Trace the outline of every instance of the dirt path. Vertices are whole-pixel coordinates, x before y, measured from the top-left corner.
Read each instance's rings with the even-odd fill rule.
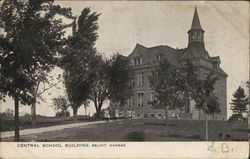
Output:
[[[92,122],[85,122],[69,124],[54,126],[45,127],[37,128],[28,129],[20,130],[20,136],[23,135],[35,134],[39,133],[48,132],[52,131],[65,129],[68,128],[80,127],[84,127],[90,125],[98,124],[107,122],[105,121],[94,121]],[[1,138],[13,137],[14,135],[14,131],[8,131],[6,132],[1,132],[0,137]],[[112,122],[111,120],[110,122]]]

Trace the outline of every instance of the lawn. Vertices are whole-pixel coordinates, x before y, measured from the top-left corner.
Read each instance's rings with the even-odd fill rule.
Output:
[[[62,117],[49,117],[37,115],[36,124],[37,125],[32,125],[31,123],[31,119],[30,115],[26,115],[28,116],[21,116],[20,119],[20,130],[25,129],[31,128],[35,128],[51,126],[57,125],[68,124],[78,122],[87,121],[85,122],[96,120],[96,119],[90,117],[84,116],[78,116],[78,121],[75,121],[73,117],[66,117],[68,118]],[[0,132],[10,131],[14,130],[14,117],[9,117],[11,118],[0,118]]]
[[[35,139],[37,141],[69,141],[67,142],[76,141],[205,141],[205,121],[191,120],[170,120],[168,128],[164,124],[164,119],[129,119],[127,120],[117,121],[113,122],[109,122],[102,124],[90,125],[86,127],[81,127],[48,132],[40,134],[28,135],[21,137],[22,141],[30,141]],[[248,141],[248,126],[247,122],[243,123],[243,122],[214,121],[213,121],[209,121],[209,141],[220,141],[219,136],[222,132],[223,141],[225,134],[230,136],[229,140],[234,141]],[[8,139],[4,139],[1,141],[10,141],[14,138],[10,138]]]

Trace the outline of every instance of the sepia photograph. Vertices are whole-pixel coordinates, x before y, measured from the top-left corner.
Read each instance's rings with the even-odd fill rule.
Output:
[[[248,113],[250,100],[249,91],[249,2],[245,1],[112,1],[7,0],[0,0],[0,139],[1,143],[24,142],[16,147],[39,147],[39,143],[45,143],[42,147],[59,147],[64,142],[79,142],[75,144],[63,144],[63,147],[106,147],[106,143],[117,142],[108,147],[125,147],[126,143],[173,142],[220,142],[249,142]],[[98,144],[88,144],[88,142],[98,142]]]

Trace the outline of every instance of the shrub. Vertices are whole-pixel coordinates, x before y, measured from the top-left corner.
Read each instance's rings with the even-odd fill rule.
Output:
[[[242,114],[233,114],[229,119],[228,121],[247,121],[247,118],[243,117]]]

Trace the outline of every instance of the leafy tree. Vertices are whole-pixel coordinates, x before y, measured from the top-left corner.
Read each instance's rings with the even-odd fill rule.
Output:
[[[99,15],[95,12],[91,13],[90,8],[85,8],[81,13],[78,19],[76,18],[73,23],[73,34],[68,39],[65,47],[63,51],[61,60],[59,66],[65,70],[64,77],[67,95],[72,107],[74,116],[76,117],[78,108],[87,101],[88,97],[89,97],[91,78],[90,79],[91,69],[90,69],[95,63],[95,48],[94,46],[98,36],[96,30],[97,32],[98,26],[97,22]]]
[[[239,86],[235,93],[233,95],[234,98],[232,99],[232,103],[230,103],[231,105],[231,110],[232,110],[234,114],[242,116],[242,114],[247,112],[247,107],[246,107],[248,103],[248,100],[244,90],[241,86]]]
[[[196,103],[196,109],[206,111],[211,114],[218,113],[220,112],[218,103],[217,98],[213,95],[214,85],[217,79],[212,73],[204,80],[199,79],[196,73],[197,71],[190,61],[187,61],[187,64],[183,66],[176,66],[170,63],[164,58],[159,65],[152,71],[152,75],[149,78],[151,88],[155,91],[156,95],[155,94],[156,99],[149,104],[152,104],[154,108],[164,108],[166,112],[166,126],[168,121],[167,118],[168,110],[177,108],[182,109],[183,106],[185,106],[186,102],[191,99],[194,99]],[[204,108],[204,103],[206,105]]]
[[[219,114],[221,112],[220,107],[220,103],[219,105],[218,98],[216,96],[212,95],[208,97],[207,107],[206,114],[212,114],[213,118],[214,121],[215,117],[215,114]]]
[[[206,115],[206,111],[208,114],[217,113],[219,112],[219,108],[217,109],[212,109],[212,106],[211,109],[212,110],[208,110],[210,107],[208,107],[208,103],[210,103],[217,104],[213,106],[217,107],[217,106],[219,107],[217,102],[214,100],[217,100],[213,92],[214,92],[214,86],[218,78],[216,75],[211,72],[205,79],[197,79],[196,86],[194,87],[193,100],[194,98],[196,105],[195,103],[195,108],[200,111],[201,109]],[[200,112],[199,114],[199,120],[200,118]],[[214,112],[211,111],[214,110]],[[211,100],[213,101],[208,101]]]
[[[96,61],[91,70],[92,70],[92,74],[90,76],[91,80],[92,78],[91,92],[89,98],[92,102],[93,100],[96,110],[96,117],[99,118],[101,117],[101,109],[103,105],[104,102],[109,99],[113,102],[118,102],[122,105],[125,104],[127,98],[128,99],[131,95],[131,86],[130,88],[129,83],[130,77],[128,67],[128,61],[126,58],[119,54],[114,54],[109,60],[105,60],[100,56],[96,56]]]
[[[110,78],[108,71],[109,67],[107,62],[103,60],[102,56],[98,55],[100,56],[96,56],[96,61],[94,66],[92,67],[91,72],[92,72],[90,76],[92,81],[90,88],[91,88],[90,94],[89,97],[90,100],[93,101],[96,111],[96,116],[97,118],[101,118],[101,109],[103,105],[104,101],[108,99],[108,90],[109,86]]]
[[[68,72],[64,74],[64,81],[66,88],[67,96],[70,102],[70,105],[73,110],[74,119],[77,120],[76,115],[77,115],[77,111],[81,105],[85,103],[87,101],[90,90],[90,84],[91,84],[87,77],[79,78],[81,77],[74,78],[76,77],[74,73],[73,75]]]
[[[59,112],[63,112],[61,113],[65,115],[65,119],[67,116],[66,117],[67,113],[67,111],[70,106],[68,103],[67,99],[64,97],[60,96],[56,98],[53,98],[52,100],[54,109],[58,111]]]
[[[133,87],[129,86],[129,82],[131,79],[131,77],[129,67],[129,60],[125,57],[117,53],[118,54],[114,54],[109,61],[109,71],[110,81],[108,90],[109,94],[109,98],[112,102],[116,102],[121,104],[119,105],[124,105],[129,97],[131,97],[132,93],[132,88]]]
[[[194,95],[193,97],[195,101],[196,105],[195,104],[196,109],[201,110],[203,110],[205,116],[206,126],[206,139],[208,142],[208,123],[207,114],[209,114],[220,113],[219,104],[213,92],[214,92],[214,86],[218,78],[212,71],[205,79],[199,79],[194,88]],[[200,115],[199,113],[199,117],[200,119]]]
[[[19,141],[19,103],[31,105],[35,100],[32,95],[39,76],[37,72],[49,71],[54,64],[55,60],[53,56],[62,45],[62,38],[64,34],[64,29],[68,26],[62,22],[62,18],[56,19],[56,14],[68,18],[72,18],[70,9],[66,8],[62,8],[58,5],[54,5],[52,0],[40,0],[42,1],[31,0],[23,2],[15,0],[7,0],[2,3],[0,14],[0,28],[1,26],[0,44],[1,48],[0,57],[1,66],[0,71],[0,92],[5,96],[7,95],[12,97],[15,102],[15,141]]]
[[[155,91],[156,95],[155,94],[156,99],[152,102],[153,108],[164,108],[166,113],[165,112],[166,120],[166,126],[168,126],[168,110],[170,109],[174,109],[178,107],[181,108],[187,100],[185,96],[184,78],[183,77],[184,74],[182,74],[180,69],[175,66],[171,64],[165,59],[159,64],[159,66],[155,68],[152,72],[152,74],[149,78],[150,83],[150,87]]]

